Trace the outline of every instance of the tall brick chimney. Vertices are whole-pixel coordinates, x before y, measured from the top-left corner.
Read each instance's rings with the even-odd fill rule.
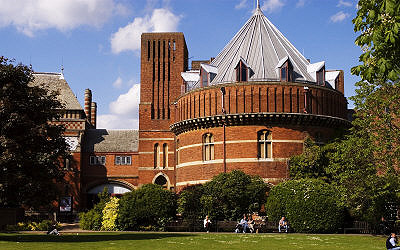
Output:
[[[87,121],[90,122],[91,122],[91,113],[92,93],[90,89],[86,89],[85,92],[84,107],[84,111],[86,115]]]
[[[96,129],[97,113],[97,104],[96,102],[92,102],[91,105],[91,123],[94,129],[95,127]]]

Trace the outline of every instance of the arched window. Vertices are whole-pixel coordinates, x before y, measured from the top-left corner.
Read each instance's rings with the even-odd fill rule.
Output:
[[[203,136],[203,161],[207,161],[214,160],[214,139],[212,134],[208,133],[204,135]]]
[[[162,186],[163,188],[167,188],[168,186],[168,182],[166,178],[162,175],[160,175],[154,180],[154,184]]]
[[[165,142],[163,145],[163,168],[167,168],[168,166],[168,146]]]
[[[258,158],[263,159],[272,158],[272,139],[271,132],[267,130],[263,130],[258,132]]]
[[[156,168],[160,167],[160,152],[161,154],[160,150],[160,146],[157,142],[154,146],[154,168]]]

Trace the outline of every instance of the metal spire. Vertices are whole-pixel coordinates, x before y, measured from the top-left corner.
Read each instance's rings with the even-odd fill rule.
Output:
[[[260,4],[259,0],[257,0],[257,9],[260,9]]]

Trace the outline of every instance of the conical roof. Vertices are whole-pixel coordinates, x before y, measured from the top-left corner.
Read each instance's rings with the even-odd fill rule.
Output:
[[[250,67],[251,73],[248,81],[274,81],[279,80],[279,73],[278,69],[288,58],[293,66],[294,76],[294,81],[306,81],[315,82],[315,78],[308,72],[307,67],[310,63],[267,18],[258,7],[252,16],[232,39],[212,62],[211,65],[217,68],[217,74],[210,84],[216,84],[236,81],[236,75],[235,68],[241,59]]]

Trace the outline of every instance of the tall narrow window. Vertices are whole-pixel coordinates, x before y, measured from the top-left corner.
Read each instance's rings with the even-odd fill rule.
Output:
[[[325,67],[323,67],[318,71],[316,72],[316,76],[317,84],[320,85],[325,85]]]
[[[180,143],[179,138],[176,143],[176,153],[177,159],[176,159],[178,166],[180,163]]]
[[[208,133],[204,135],[203,136],[203,161],[207,161],[214,160],[214,139],[212,134]]]
[[[289,60],[287,60],[280,68],[280,79],[281,81],[292,82],[293,76],[293,67]]]
[[[266,130],[263,130],[258,132],[258,158],[263,159],[272,158],[272,137],[270,131]]]
[[[236,72],[236,81],[240,82],[244,82],[248,80],[248,67],[246,63],[241,59],[235,68]]]
[[[156,168],[160,167],[160,146],[157,142],[154,146],[154,168]]]
[[[165,142],[163,145],[163,168],[167,168],[168,166],[168,146]]]

